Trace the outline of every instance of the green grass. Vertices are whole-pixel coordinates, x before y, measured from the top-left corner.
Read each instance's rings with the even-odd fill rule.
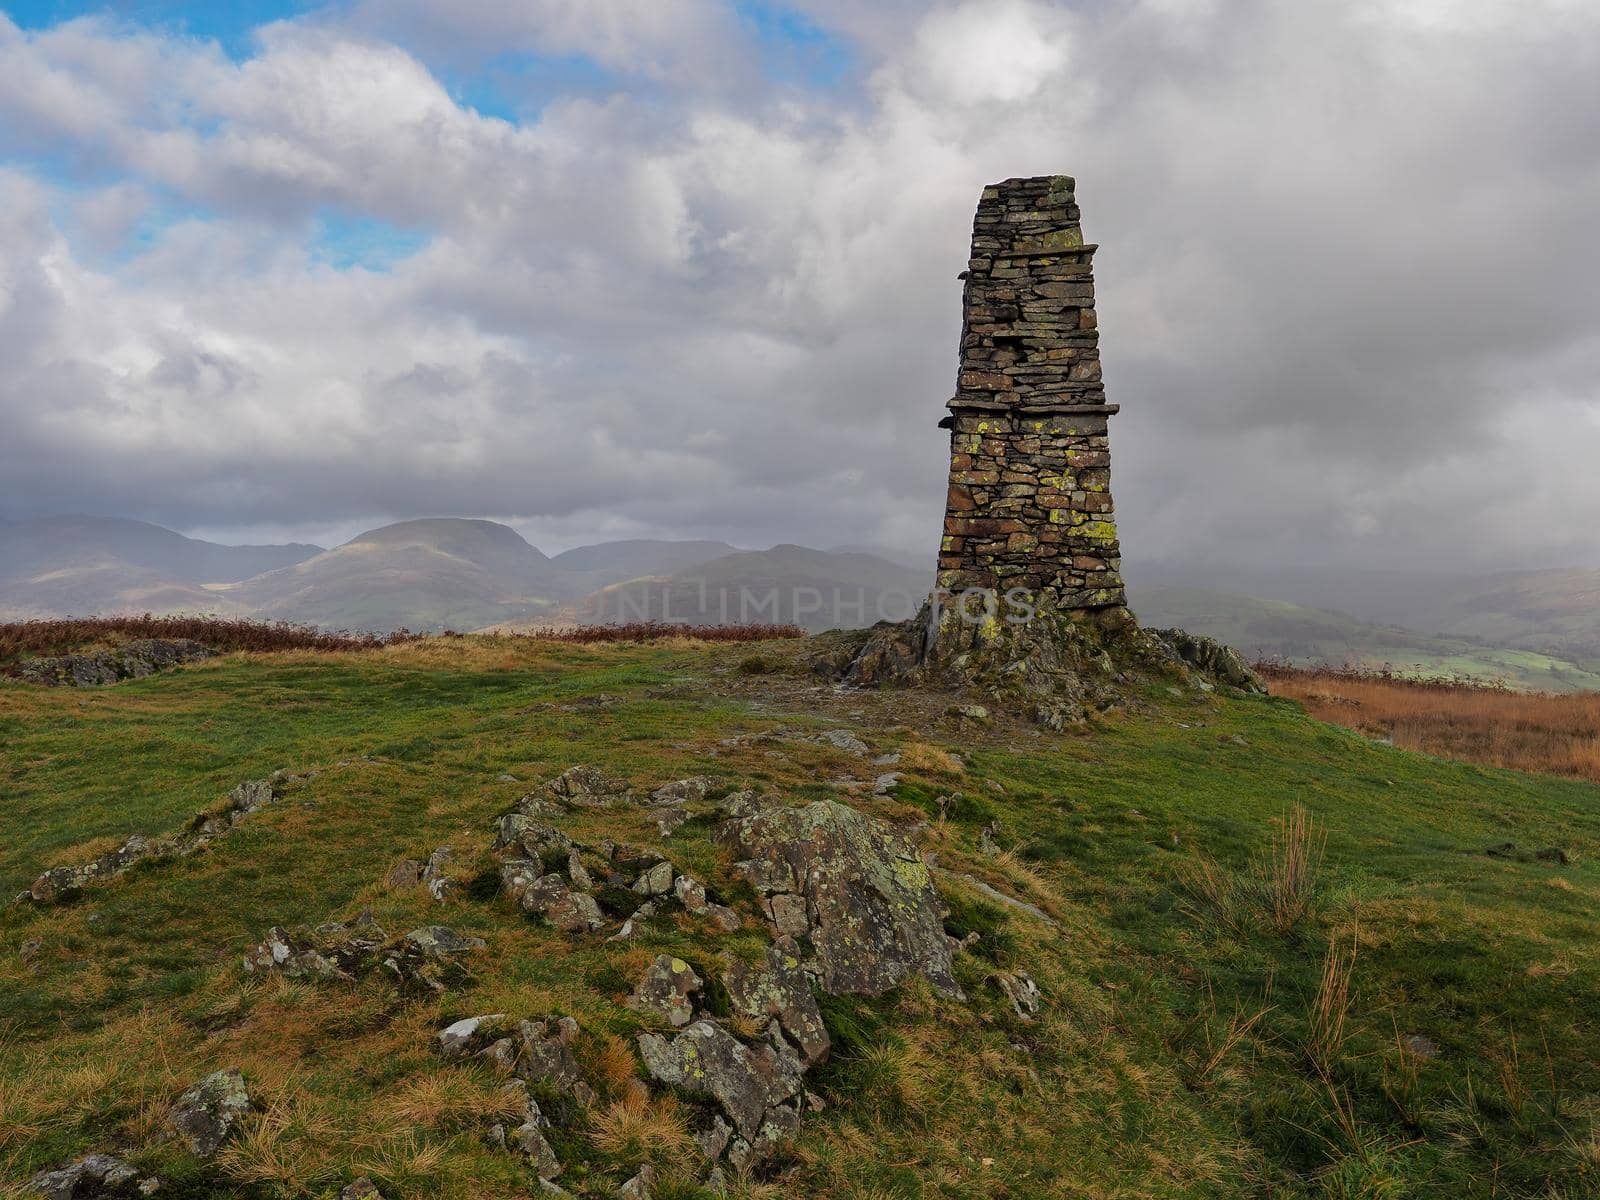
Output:
[[[172,829],[240,781],[281,767],[318,770],[199,856],[140,869],[61,908],[0,913],[0,1180],[15,1180],[91,1148],[130,1147],[180,1195],[328,1195],[368,1168],[393,1196],[525,1196],[527,1173],[481,1138],[495,1083],[436,1060],[428,1041],[440,1023],[479,1011],[578,1015],[602,1110],[626,1100],[616,1054],[643,1022],[618,1000],[655,952],[672,951],[708,973],[724,949],[753,954],[765,938],[752,927],[730,941],[700,923],[661,921],[637,944],[567,943],[493,899],[439,905],[380,885],[393,860],[452,843],[468,876],[488,866],[492,819],[535,782],[584,761],[650,785],[692,773],[776,788],[800,801],[836,794],[829,780],[877,770],[830,747],[802,741],[722,745],[736,733],[849,724],[874,747],[904,754],[898,796],[856,801],[886,817],[930,817],[924,850],[1050,912],[1055,929],[950,884],[951,932],[981,939],[956,960],[966,1002],[909,986],[879,1001],[828,1000],[837,1054],[814,1078],[828,1105],[772,1170],[776,1194],[790,1196],[1586,1196],[1600,1192],[1600,925],[1600,789],[1411,755],[1311,720],[1287,701],[1175,699],[1159,688],[1091,733],[1047,735],[1002,721],[977,733],[945,721],[941,697],[820,692],[793,665],[802,645],[763,645],[772,674],[739,672],[749,647],[523,645],[468,638],[360,654],[239,656],[98,692],[0,685],[0,885],[10,895],[51,862],[77,861],[107,838]],[[369,979],[353,990],[245,977],[238,958],[271,924],[312,924],[365,907],[393,934],[434,919],[487,938],[472,985],[424,1002]],[[1225,880],[1252,878],[1278,823],[1298,803],[1328,839],[1309,915],[1281,933],[1246,905],[1224,920],[1193,881],[1205,861]],[[276,1114],[219,1169],[152,1140],[163,1104],[201,1073],[237,1061]],[[1345,1039],[1314,1054],[1317,991],[1330,944],[1356,947]],[[574,1128],[559,1134],[573,1192],[608,1196],[637,1164]],[[665,1195],[687,1196],[671,1098],[657,1097],[650,1115]],[[575,835],[655,844],[646,814],[616,810],[574,817]],[[667,843],[678,865],[714,882],[727,871],[700,822]],[[1038,1020],[1020,1022],[994,982],[998,970],[1031,972],[1047,998]],[[1567,849],[1571,866],[1488,857],[1484,849],[1502,842]],[[1395,1042],[1416,1033],[1438,1044],[1437,1058],[1417,1060]],[[609,707],[561,707],[598,692],[620,697]],[[1002,854],[984,855],[978,835],[992,821]]]

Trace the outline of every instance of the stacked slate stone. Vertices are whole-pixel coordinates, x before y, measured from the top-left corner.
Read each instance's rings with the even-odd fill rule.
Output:
[[[951,472],[938,584],[947,590],[1024,588],[1042,601],[1070,610],[1121,607],[1125,601],[1109,483],[1108,417],[1118,410],[1104,400],[1090,261],[1096,246],[1083,244],[1071,177],[1049,176],[1005,181],[984,190],[977,212],[966,279],[958,389],[943,425],[952,430]]]

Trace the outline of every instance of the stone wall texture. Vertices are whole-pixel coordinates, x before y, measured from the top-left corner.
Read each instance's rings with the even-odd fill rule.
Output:
[[[1095,246],[1083,243],[1072,179],[1064,175],[1007,180],[985,189],[977,211],[964,292],[964,316],[957,390],[943,424],[952,430],[950,482],[938,581],[947,590],[1023,588],[1064,608],[1100,609],[1125,605],[1109,482],[1108,418],[1118,410],[1106,402],[1101,375],[1091,262]]]

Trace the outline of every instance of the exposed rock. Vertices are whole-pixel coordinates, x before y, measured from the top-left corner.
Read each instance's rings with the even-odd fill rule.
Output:
[[[465,973],[459,962],[465,955],[486,945],[482,939],[457,933],[446,927],[434,925],[421,927],[409,932],[382,955],[382,966],[404,984],[436,992],[444,990],[446,980],[455,973]]]
[[[534,1021],[526,1019],[518,1024],[518,1034],[522,1048],[517,1067],[518,1074],[531,1083],[544,1083],[564,1091],[573,1091],[582,1084],[573,1047],[580,1031],[577,1023],[571,1016]]]
[[[244,956],[245,971],[273,971],[291,978],[300,977],[351,980],[366,969],[387,940],[387,935],[366,910],[351,924],[333,922],[318,926],[307,935],[297,936],[281,927],[274,926],[259,945]]]
[[[290,978],[309,977],[314,978],[351,980],[352,976],[308,942],[294,937],[282,927],[274,926],[268,932],[263,942],[244,956],[243,967],[248,972],[261,972],[274,971]]]
[[[251,1109],[251,1099],[238,1068],[228,1068],[211,1074],[185,1091],[168,1111],[167,1123],[181,1136],[196,1155],[203,1158],[213,1157],[235,1129],[239,1122]]]
[[[620,1200],[652,1200],[651,1189],[655,1182],[655,1170],[653,1166],[646,1164],[641,1166],[638,1172],[620,1187],[617,1194]]]
[[[516,1080],[511,1086],[518,1089],[524,1108],[524,1120],[508,1137],[509,1147],[522,1154],[542,1181],[551,1180],[559,1176],[563,1169],[543,1130],[549,1128],[549,1121],[544,1116],[537,1103],[527,1092],[527,1085]]]
[[[447,1058],[465,1058],[474,1053],[481,1045],[487,1033],[506,1020],[505,1014],[490,1014],[461,1019],[447,1026],[437,1034],[440,1052]]]
[[[542,819],[519,812],[506,815],[500,819],[495,847],[497,851],[513,850],[551,870],[564,864],[573,846],[570,838],[560,830]]]
[[[617,933],[606,940],[613,942],[629,940],[637,934],[643,923],[655,915],[658,907],[654,901],[647,901],[626,918]]]
[[[694,1133],[693,1137],[703,1156],[708,1161],[713,1162],[721,1157],[733,1135],[733,1127],[719,1115],[715,1115],[707,1127]]]
[[[674,808],[661,811],[655,816],[659,836],[664,839],[671,837],[684,823],[690,819],[690,813],[680,808]]]
[[[809,938],[816,951],[823,987],[831,993],[880,994],[918,973],[943,991],[960,994],[952,972],[950,948],[942,927],[943,909],[921,854],[886,824],[834,801],[819,801],[799,809],[770,805],[724,826],[719,836],[743,858],[738,868],[756,890],[766,895],[791,894],[805,900]],[[792,918],[798,911],[791,901],[785,907]]]
[[[812,924],[805,896],[789,893],[780,893],[771,896],[766,902],[769,914],[780,935],[792,937],[802,937],[808,934]]]
[[[521,890],[518,902],[524,911],[541,917],[558,930],[572,935],[595,932],[604,926],[604,919],[594,898],[585,892],[574,890],[558,874],[547,874],[534,880]]]
[[[704,885],[690,876],[680,876],[674,881],[673,891],[684,908],[693,915],[705,915],[709,910],[709,903]]]
[[[391,869],[385,880],[385,886],[391,891],[404,891],[418,886],[421,882],[424,864],[414,858],[403,858]]]
[[[555,779],[545,785],[545,792],[563,801],[588,807],[605,807],[625,797],[629,790],[626,782],[591,766],[575,766],[568,769]]]
[[[271,803],[277,798],[278,793],[274,781],[262,779],[242,782],[229,792],[227,799],[229,808],[236,814],[249,814]]]
[[[900,784],[901,774],[897,772],[889,772],[875,778],[873,790],[875,795],[889,795]]]
[[[669,861],[660,861],[641,873],[633,886],[633,891],[648,897],[665,895],[673,891],[675,870]]]
[[[215,651],[190,639],[137,639],[116,648],[89,654],[79,654],[33,659],[21,664],[16,671],[17,677],[26,681],[47,686],[102,686],[133,678],[142,678],[185,663],[203,660],[214,656]]]
[[[853,731],[842,729],[827,730],[819,736],[819,740],[827,743],[840,750],[857,755],[865,755],[869,753],[869,748]]]
[[[363,1175],[358,1177],[339,1192],[339,1200],[382,1200],[382,1194],[369,1177]]]
[[[797,1064],[785,1060],[768,1044],[746,1045],[712,1022],[700,1019],[673,1037],[649,1033],[639,1035],[638,1046],[647,1070],[656,1081],[716,1100],[732,1121],[736,1131],[748,1141],[758,1136],[767,1111],[801,1092],[801,1081]]]
[[[712,780],[702,775],[678,780],[664,785],[652,791],[647,803],[652,806],[675,806],[704,799],[712,785]]]
[[[425,884],[430,895],[434,900],[442,902],[460,890],[460,882],[448,873],[448,868],[453,858],[453,848],[447,844],[435,849],[430,856],[421,876],[421,881]]]
[[[808,976],[803,967],[800,950],[792,938],[784,937],[768,946],[765,966],[755,967],[737,959],[729,963],[724,974],[724,981],[732,1010],[737,1015],[763,1022],[775,1017],[798,1046],[807,1067],[823,1061],[829,1053],[830,1040]]]
[[[656,958],[636,987],[627,1005],[635,1011],[658,1014],[674,1027],[687,1025],[694,1015],[694,1004],[691,997],[701,989],[703,981],[684,960],[663,953]]]
[[[165,856],[172,851],[171,843],[134,834],[118,847],[89,863],[77,866],[52,868],[39,876],[30,887],[28,895],[35,902],[50,903],[72,894],[90,883],[121,874],[140,861]]]
[[[1026,972],[1001,972],[996,978],[1001,989],[1012,1003],[1016,1015],[1026,1021],[1037,1015],[1041,1008],[1042,996],[1036,983]]]
[[[1151,630],[1152,635],[1159,639],[1183,662],[1216,681],[1249,693],[1265,694],[1267,689],[1264,683],[1235,649],[1214,639],[1175,628]]]
[[[331,922],[317,926],[312,932],[320,952],[346,973],[357,974],[368,968],[377,954],[388,942],[388,935],[375,921],[370,911],[364,909],[352,923]]]
[[[37,1194],[51,1200],[87,1200],[91,1198],[147,1195],[159,1188],[159,1180],[154,1177],[142,1178],[133,1166],[113,1155],[97,1153],[87,1155],[64,1167],[35,1174],[22,1191]]]
[[[89,884],[121,875],[139,863],[175,857],[195,851],[247,815],[272,802],[277,796],[276,784],[270,780],[254,780],[240,784],[229,793],[226,804],[221,811],[200,814],[181,832],[172,836],[155,838],[133,835],[115,849],[86,864],[54,868],[43,873],[20,898],[46,904],[65,898]]]
[[[755,1163],[769,1156],[780,1142],[795,1135],[799,1127],[799,1113],[789,1105],[780,1105],[769,1110],[754,1139],[748,1141],[742,1137],[734,1137],[727,1152],[729,1164],[742,1173]]]

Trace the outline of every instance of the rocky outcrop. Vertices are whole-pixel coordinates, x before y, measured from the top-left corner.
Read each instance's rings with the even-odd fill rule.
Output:
[[[126,679],[142,678],[183,664],[213,657],[215,652],[202,644],[188,639],[138,639],[113,649],[96,652],[35,659],[24,662],[16,669],[16,676],[25,681],[46,686],[68,686],[81,687],[110,685]]]
[[[713,1098],[732,1121],[736,1132],[748,1143],[756,1140],[775,1108],[799,1096],[801,1089],[801,1064],[791,1051],[785,1053],[768,1043],[746,1044],[710,1020],[699,1020],[672,1037],[649,1033],[638,1036],[639,1051],[649,1074],[658,1081],[688,1093]]]
[[[654,956],[625,1003],[661,1023],[636,1039],[645,1074],[655,1083],[712,1102],[716,1110],[693,1131],[708,1166],[707,1186],[718,1187],[723,1168],[744,1172],[799,1130],[802,1109],[821,1104],[803,1088],[805,1073],[826,1060],[832,1048],[817,992],[877,996],[915,976],[959,997],[941,905],[922,855],[886,823],[830,800],[793,808],[774,796],[737,791],[712,806],[709,785],[698,776],[635,794],[601,772],[575,767],[526,797],[497,821],[495,844],[504,891],[526,912],[576,940],[601,936],[610,922],[621,921],[611,940],[643,936],[648,918],[673,909],[731,933],[745,923],[740,914],[658,852],[608,842],[586,846],[560,826],[571,805],[630,804],[725,816],[717,838],[739,858],[734,871],[755,890],[775,935],[759,959],[726,952],[714,977],[669,952]],[[458,1019],[438,1032],[439,1051],[450,1060],[485,1060],[529,1087],[552,1090],[587,1108],[597,1097],[580,1072],[577,1023],[569,1018],[514,1021],[504,1013]],[[500,1130],[499,1141],[527,1157],[548,1186],[558,1168],[543,1116],[531,1116],[514,1131]],[[635,1191],[648,1190],[648,1179],[637,1175]]]
[[[693,1017],[695,1008],[693,997],[703,986],[703,981],[688,963],[671,955],[662,954],[655,959],[629,998],[628,1007],[636,1011],[655,1015],[674,1027],[686,1026]]]
[[[95,1200],[99,1198],[148,1196],[159,1190],[160,1180],[154,1176],[144,1177],[130,1164],[114,1155],[96,1153],[85,1156],[66,1166],[37,1174],[22,1188],[23,1194],[42,1196],[48,1200]]]
[[[630,790],[626,782],[593,767],[579,765],[570,768],[544,786],[545,793],[556,800],[585,807],[608,807],[629,797]]]
[[[722,977],[734,1015],[764,1024],[774,1018],[799,1049],[807,1068],[823,1061],[830,1051],[830,1040],[808,975],[804,970],[801,950],[792,937],[783,936],[768,947],[765,965],[754,966],[739,960],[730,961]]]
[[[272,927],[262,942],[244,956],[244,969],[248,972],[275,972],[290,978],[338,979],[350,982],[371,967],[388,942],[387,936],[368,911],[364,911],[350,924],[336,922],[322,924],[304,935],[296,935],[281,927]]]
[[[482,939],[468,935],[462,935],[447,927],[431,925],[412,930],[377,955],[378,965],[403,986],[431,992],[442,992],[451,980],[467,974],[462,962],[466,955],[487,945]]]
[[[775,925],[805,936],[814,948],[822,986],[833,994],[879,995],[914,975],[923,976],[944,992],[960,993],[952,971],[951,950],[942,925],[944,912],[921,854],[886,824],[837,802],[821,801],[799,808],[764,803],[754,813],[728,821],[718,836],[741,859],[736,868],[763,898]]]
[[[1196,670],[1204,677],[1247,693],[1266,694],[1267,687],[1236,649],[1214,639],[1175,628],[1150,630],[1151,634],[1169,648],[1175,657]]]
[[[41,874],[18,899],[49,904],[70,896],[88,885],[121,875],[139,863],[177,857],[199,850],[245,817],[275,800],[279,792],[274,778],[242,782],[229,793],[225,804],[217,810],[199,814],[178,834],[161,837],[132,836],[115,849],[90,862],[74,866],[53,868]]]
[[[228,1068],[211,1074],[185,1091],[168,1111],[166,1124],[185,1141],[192,1152],[202,1158],[213,1157],[253,1106],[242,1075],[237,1068]]]

